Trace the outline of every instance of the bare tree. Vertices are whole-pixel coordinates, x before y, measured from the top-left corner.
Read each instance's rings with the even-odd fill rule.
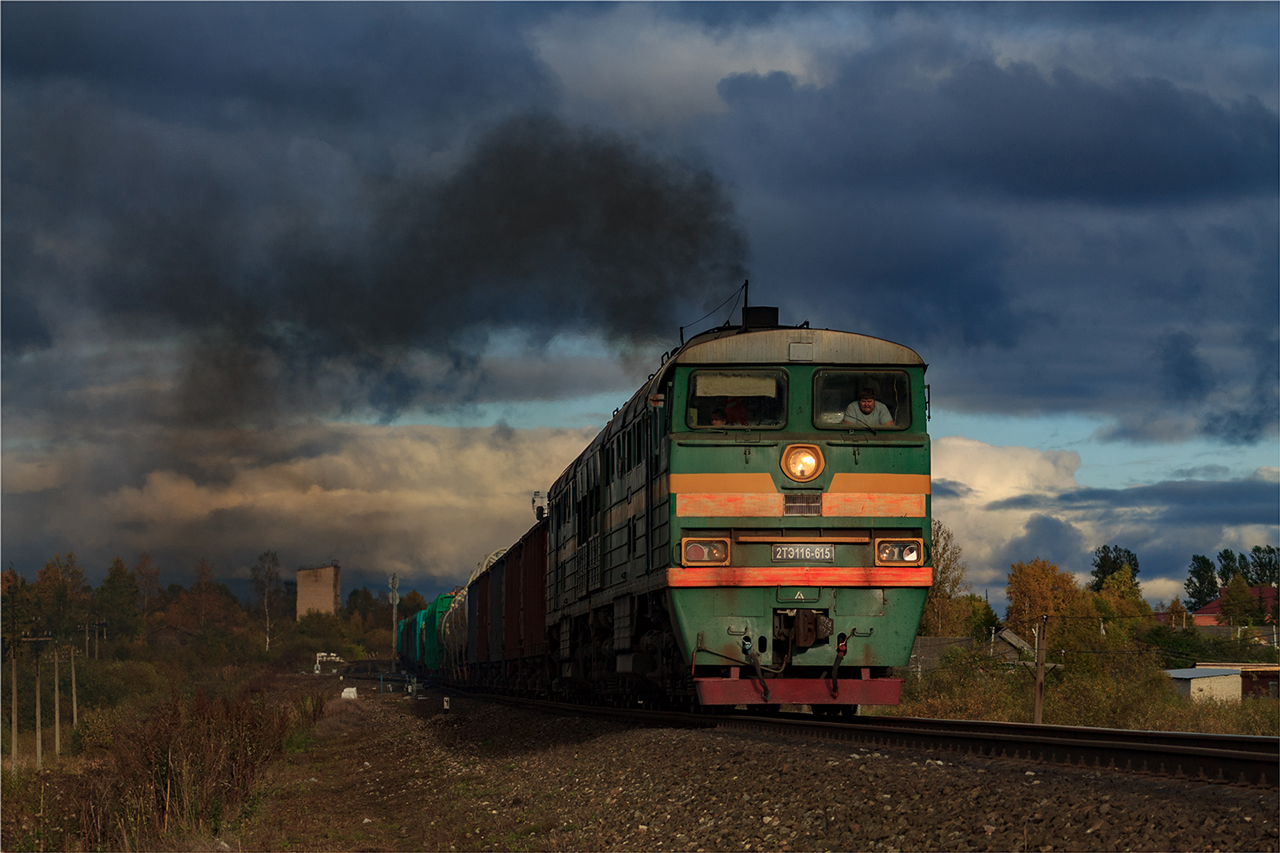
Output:
[[[278,588],[280,578],[279,559],[276,552],[269,550],[259,556],[257,564],[252,568],[251,573],[255,589],[261,598],[266,632],[266,651],[269,652],[272,637],[270,609],[271,599]]]

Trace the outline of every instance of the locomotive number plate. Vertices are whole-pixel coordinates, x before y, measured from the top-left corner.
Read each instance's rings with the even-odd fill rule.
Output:
[[[772,544],[772,558],[774,562],[783,561],[834,562],[835,556],[835,545],[816,545],[808,544],[800,545]]]

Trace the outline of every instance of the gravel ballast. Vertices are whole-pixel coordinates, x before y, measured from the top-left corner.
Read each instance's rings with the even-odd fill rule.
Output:
[[[615,722],[516,708],[467,696],[453,696],[446,714],[442,694],[428,692],[423,699],[376,697],[356,700],[342,727],[319,731],[319,750],[330,749],[323,778],[309,777],[305,760],[278,780],[282,795],[303,784],[317,798],[330,790],[351,808],[330,809],[323,818],[337,823],[328,841],[305,834],[314,849],[523,850],[1016,850],[1277,851],[1277,792],[955,754],[884,748],[729,730],[634,728]],[[267,834],[239,839],[279,847],[284,836]]]

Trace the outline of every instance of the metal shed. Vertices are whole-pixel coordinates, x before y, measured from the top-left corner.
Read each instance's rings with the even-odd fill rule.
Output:
[[[1225,663],[1197,664],[1197,669],[1231,669],[1239,672],[1242,680],[1242,695],[1246,697],[1255,696],[1276,698],[1279,692],[1277,686],[1280,681],[1280,665],[1264,663]]]

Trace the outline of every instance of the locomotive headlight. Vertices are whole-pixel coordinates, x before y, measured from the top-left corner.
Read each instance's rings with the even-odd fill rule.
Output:
[[[684,538],[681,542],[682,565],[688,566],[695,565],[727,565],[729,561],[729,540],[716,538]]]
[[[781,462],[782,469],[788,477],[798,482],[808,482],[813,480],[821,474],[825,464],[820,448],[814,445],[798,444],[787,448],[783,454]]]
[[[876,541],[875,562],[877,566],[918,566],[923,565],[923,544],[922,539],[880,539]]]

